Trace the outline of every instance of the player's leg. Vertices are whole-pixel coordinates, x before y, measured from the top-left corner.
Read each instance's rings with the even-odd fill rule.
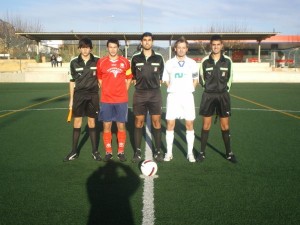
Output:
[[[117,122],[117,126],[118,130],[117,132],[118,146],[118,157],[121,162],[127,161],[126,160],[126,158],[124,152],[126,141],[126,128],[125,123],[119,122]]]
[[[112,104],[108,104],[100,102],[100,111],[98,120],[103,122],[103,131],[102,138],[104,146],[105,152],[104,162],[109,160],[112,159],[112,145],[111,147],[112,137],[111,129],[112,123],[112,119],[114,115],[113,112],[113,108]]]
[[[135,115],[134,134],[134,146],[135,144],[134,155],[132,161],[133,162],[138,162],[142,160],[141,153],[141,144],[143,132],[143,129],[145,117],[144,115]]]
[[[222,136],[225,147],[226,154],[226,158],[230,161],[234,163],[236,163],[237,162],[235,156],[232,151],[231,149],[230,130],[229,124],[231,113],[231,105],[230,96],[228,92],[224,92],[220,97],[220,109],[217,110],[219,111],[218,113],[220,116],[220,123]]]
[[[224,142],[226,153],[226,155],[230,155],[228,154],[231,153],[230,137],[229,124],[229,117],[224,117],[222,118],[221,116],[220,121],[220,122],[222,137]]]
[[[214,94],[204,92],[202,96],[199,114],[202,115],[202,123],[201,138],[201,142],[200,151],[198,155],[196,160],[199,162],[203,161],[205,157],[205,152],[207,144],[210,129],[212,121],[212,117],[215,111],[215,105],[214,101],[216,97]]]
[[[195,137],[194,132],[193,124],[193,120],[186,120],[186,133],[187,149],[187,158],[189,161],[190,162],[194,162],[196,161],[194,157],[193,150]]]
[[[97,139],[97,134],[96,129],[95,118],[93,117],[88,117],[88,118],[89,136],[91,141],[92,149],[92,158],[97,161],[101,161],[102,159],[100,153],[98,152]]]
[[[125,161],[126,159],[124,154],[124,150],[126,142],[126,130],[125,123],[127,122],[128,112],[128,103],[123,103],[119,104],[115,104],[115,119],[118,130],[117,132],[118,146],[118,157],[121,161]]]
[[[231,148],[230,132],[229,127],[229,117],[224,117],[226,118],[220,118],[221,130],[223,141],[225,146],[226,154],[226,158],[230,161],[234,163],[236,163],[237,162],[235,156],[232,151]]]
[[[135,147],[136,149],[140,149],[141,147],[141,142],[143,130],[142,131],[144,124],[145,116],[143,115],[136,115],[135,118],[135,126],[134,133]]]
[[[212,116],[206,117],[207,116],[203,116],[202,119],[203,127],[202,125],[201,136],[201,143],[200,152],[197,158],[197,161],[202,161],[205,157],[205,152],[208,140],[209,134],[210,129],[212,121]]]
[[[141,142],[143,133],[143,129],[145,118],[146,113],[147,115],[147,109],[145,105],[144,97],[144,93],[140,93],[139,91],[135,91],[133,97],[133,112],[135,116],[134,125],[134,155],[132,161],[133,162],[138,162],[142,160],[141,153]]]
[[[167,124],[166,137],[167,153],[165,154],[164,161],[168,161],[172,160],[173,156],[172,152],[174,137],[175,120],[175,119],[171,120],[167,120]]]
[[[161,151],[161,115],[151,115],[152,127],[153,127],[152,134],[154,139],[155,147],[154,156],[155,160],[159,161],[163,161],[163,155]]]
[[[187,93],[189,94],[182,95],[181,102],[183,115],[181,117],[185,119],[186,132],[187,150],[187,158],[189,161],[190,162],[194,162],[196,161],[194,157],[193,150],[195,137],[194,132],[194,119],[196,118],[195,113],[195,108],[194,97],[192,93]]]
[[[72,152],[77,152],[77,149],[80,135],[81,131],[82,119],[82,117],[76,117],[74,118],[73,133],[72,150]]]
[[[81,132],[82,117],[74,117],[73,131],[72,138],[72,148],[70,153],[64,158],[64,162],[73,160],[79,157],[78,149],[78,144]]]
[[[72,109],[73,117],[73,126],[72,143],[72,147],[71,151],[63,160],[64,162],[76,159],[79,155],[78,149],[78,144],[81,132],[82,120],[82,116],[84,115],[84,111],[85,103],[81,95],[77,93],[74,93]]]
[[[89,131],[89,136],[91,141],[92,149],[92,158],[97,161],[101,161],[102,159],[100,154],[98,151],[97,139],[96,124],[96,119],[98,115],[99,107],[99,98],[98,94],[94,95],[91,95],[91,100],[88,101],[86,108],[86,113],[88,116],[88,122],[87,120]]]
[[[230,136],[229,121],[229,117],[223,117],[225,118],[220,118],[221,130],[223,141],[225,146],[226,154],[226,159],[227,159],[232,162],[235,163],[237,162],[236,158],[231,149],[231,140]]]
[[[160,89],[156,90],[151,90],[149,101],[147,105],[151,118],[152,124],[152,133],[154,140],[155,145],[154,158],[157,161],[163,161],[164,157],[161,151],[161,124],[162,104],[162,97]]]
[[[176,120],[179,111],[178,100],[174,93],[168,93],[167,97],[166,106],[166,119],[167,123],[166,134],[166,143],[167,151],[164,158],[164,161],[168,161],[172,160],[173,156],[172,152],[174,137],[175,120]]]
[[[104,161],[108,161],[108,160],[112,159],[112,145],[111,147],[112,139],[112,134],[111,132],[112,122],[110,121],[106,122],[103,122],[103,142],[105,150],[105,154]]]

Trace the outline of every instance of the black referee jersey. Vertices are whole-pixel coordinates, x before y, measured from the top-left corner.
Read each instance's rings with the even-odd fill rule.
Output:
[[[160,82],[162,78],[164,67],[164,60],[161,54],[157,53],[156,52],[152,50],[152,55],[146,59],[145,55],[144,55],[143,51],[134,54],[131,60],[131,68],[133,76],[133,80],[136,80],[136,83],[135,88],[138,90],[157,89],[160,88]]]
[[[78,56],[72,59],[70,63],[70,76],[71,74],[70,80],[71,82],[75,82],[75,87],[74,91],[77,92],[83,92],[98,93],[99,88],[98,83],[96,69],[97,62],[99,58],[95,56],[92,54],[90,54],[90,59],[85,63],[80,54],[79,56]]]
[[[219,60],[215,63],[214,59],[210,55],[203,58],[202,63],[200,69],[200,78],[201,76],[200,82],[203,87],[204,85],[204,91],[210,93],[220,93],[225,92],[230,90],[233,75],[232,68],[232,63],[231,59],[227,56],[222,54]]]

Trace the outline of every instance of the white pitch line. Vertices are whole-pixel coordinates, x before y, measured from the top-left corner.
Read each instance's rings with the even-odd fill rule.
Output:
[[[154,225],[155,218],[154,211],[154,177],[145,177],[144,180],[143,202],[143,211],[142,209],[143,214],[142,225]],[[145,159],[150,160],[148,159],[153,159],[152,154],[152,148],[151,127],[151,121],[149,113],[147,116],[146,123],[146,135],[145,140],[146,144],[145,149]]]
[[[274,110],[270,109],[266,109],[250,108],[232,108],[233,110],[248,111],[256,111],[271,112],[286,112],[295,113],[299,113],[300,111],[298,110],[282,110],[272,109]]]

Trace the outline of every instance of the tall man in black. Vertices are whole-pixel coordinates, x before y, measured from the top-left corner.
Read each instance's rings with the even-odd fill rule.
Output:
[[[196,160],[201,163],[205,158],[205,150],[207,143],[209,132],[212,122],[212,118],[215,113],[219,116],[222,136],[225,145],[226,153],[226,159],[235,164],[236,159],[231,150],[229,123],[229,118],[231,114],[231,104],[229,92],[230,90],[233,74],[232,67],[232,62],[230,58],[222,53],[223,45],[222,39],[218,34],[211,37],[210,43],[211,49],[211,54],[203,58],[200,70],[200,83],[204,88],[204,90],[200,106],[200,115],[202,115],[203,123],[201,134],[201,150]]]
[[[148,112],[151,116],[153,131],[152,130],[155,145],[154,158],[157,161],[163,161],[163,155],[161,151],[161,125],[162,103],[162,97],[160,88],[164,66],[164,61],[162,56],[152,50],[153,40],[153,35],[147,31],[141,37],[141,43],[142,51],[133,55],[131,62],[131,68],[133,76],[133,80],[135,87],[135,91],[133,97],[133,110],[135,117],[135,128],[134,132],[135,152],[133,159],[133,162],[141,161],[141,142],[143,131],[142,129],[144,125],[145,118]]]

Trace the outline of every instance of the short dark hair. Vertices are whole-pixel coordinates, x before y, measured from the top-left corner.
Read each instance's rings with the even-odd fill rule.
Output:
[[[143,33],[140,40],[143,40],[144,37],[151,37],[153,41],[153,34],[149,32],[144,32],[146,33]]]
[[[222,39],[221,35],[213,35],[212,37],[211,35],[210,43],[212,43],[214,41],[221,41],[222,43]]]
[[[78,48],[90,47],[88,48],[92,49],[93,47],[92,43],[91,39],[90,39],[86,37],[83,38],[79,40]]]
[[[111,43],[117,44],[118,48],[119,46],[119,40],[115,38],[111,38],[107,41],[107,46],[106,44],[107,48],[110,42]]]

